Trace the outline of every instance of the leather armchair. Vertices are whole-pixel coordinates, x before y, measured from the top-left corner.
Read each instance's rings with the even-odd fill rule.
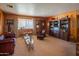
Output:
[[[43,40],[44,38],[45,36],[46,38],[46,33],[41,31],[41,32],[38,33],[37,36],[38,39]]]

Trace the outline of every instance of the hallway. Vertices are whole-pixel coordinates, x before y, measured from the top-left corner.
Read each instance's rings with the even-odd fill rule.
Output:
[[[16,43],[15,50],[13,56],[75,56],[76,54],[76,47],[75,43],[68,42],[57,38],[51,37],[49,36],[44,39],[46,40],[37,40],[36,36],[33,36],[34,42],[34,50],[30,50],[29,52],[23,38],[21,37],[20,37],[16,39]]]

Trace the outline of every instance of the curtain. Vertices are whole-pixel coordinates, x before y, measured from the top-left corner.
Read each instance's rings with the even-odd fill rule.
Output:
[[[34,25],[33,23],[33,19],[18,19],[18,29],[33,29]]]

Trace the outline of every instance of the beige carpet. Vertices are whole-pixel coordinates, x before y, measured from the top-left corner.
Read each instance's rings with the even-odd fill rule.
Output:
[[[76,54],[76,47],[75,43],[64,41],[64,40],[52,37],[49,37],[49,36],[44,39],[46,40],[37,40],[36,36],[33,36],[34,42],[34,50],[32,50],[28,51],[28,49],[23,38],[21,37],[20,37],[16,39],[16,43],[15,50],[13,56],[75,56]]]

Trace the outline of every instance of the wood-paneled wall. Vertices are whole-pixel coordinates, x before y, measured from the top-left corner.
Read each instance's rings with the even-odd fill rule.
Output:
[[[4,16],[2,10],[0,10],[0,34],[4,33],[3,32],[3,28],[4,22]]]
[[[11,14],[5,13],[5,21],[8,19],[14,19],[15,21],[15,28],[13,28],[16,33],[18,32],[17,29],[16,24],[17,26],[18,22],[17,24],[18,18],[27,19],[32,19],[33,17],[34,21],[35,22],[37,20],[39,20],[40,22],[41,18],[44,18],[39,16],[38,17],[36,16],[27,16],[21,15]],[[35,27],[35,23],[34,24],[34,29],[32,30],[34,35],[35,33],[36,35],[36,33],[35,29],[36,31]]]
[[[55,20],[58,20],[66,16],[68,16],[70,19],[70,36],[72,40],[73,41],[77,41],[77,16],[75,15],[79,14],[78,11],[74,10],[76,11],[72,11],[60,14],[55,16],[51,16],[50,18],[55,18]],[[5,20],[8,19],[14,19],[16,22],[18,19],[19,18],[24,18],[29,19],[30,17],[30,19],[34,18],[35,20],[39,20],[40,22],[40,18],[43,18],[41,17],[29,16],[18,15],[5,13]],[[46,32],[48,33],[48,21],[50,20],[46,19],[46,29],[47,31]],[[15,24],[15,27],[17,25],[17,21]],[[16,27],[15,30],[14,28],[12,28],[16,31]],[[34,32],[35,34],[35,30],[34,28]],[[48,16],[47,18],[49,18]],[[0,14],[1,14],[1,13],[0,12]],[[1,16],[0,15],[0,17],[1,17]],[[0,31],[1,31],[1,30],[0,29]]]

